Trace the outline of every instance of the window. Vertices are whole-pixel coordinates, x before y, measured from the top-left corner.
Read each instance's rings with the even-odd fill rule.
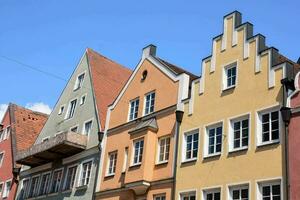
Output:
[[[107,175],[114,175],[116,170],[117,156],[117,152],[111,152],[113,153],[109,153],[109,160],[107,172]]]
[[[230,195],[229,193],[230,200],[248,200],[249,198],[249,191],[248,186],[233,186],[235,187],[230,187],[230,191],[229,189]]]
[[[75,83],[74,90],[77,90],[81,88],[82,87],[85,74],[84,73],[80,75],[77,77],[77,79]]]
[[[35,178],[34,176],[31,180],[31,183],[29,191],[28,198],[34,197],[37,196],[38,193],[39,179],[41,177],[37,176]]]
[[[4,140],[9,138],[11,130],[10,126],[8,126],[5,130],[4,132],[3,139]]]
[[[221,198],[221,194],[220,189],[215,189],[211,190],[208,190],[203,192],[204,198],[202,199],[207,200],[220,200]]]
[[[75,181],[76,173],[77,169],[77,165],[75,166],[69,167],[67,171],[66,181],[64,189],[67,190],[69,190],[73,188]]]
[[[143,152],[144,144],[144,140],[142,139],[140,140],[138,140],[134,141],[134,151],[133,164],[136,165],[141,163],[142,161]]]
[[[150,113],[154,112],[155,96],[155,92],[152,92],[148,94],[145,97],[145,106],[144,115],[150,114]]]
[[[242,149],[244,149],[248,147],[249,139],[249,117],[247,116],[242,118],[231,120],[230,134],[229,136],[230,146],[230,151]]]
[[[41,180],[41,182],[39,190],[39,195],[43,195],[47,194],[47,190],[49,186],[50,180],[50,172],[43,174]]]
[[[234,63],[230,65],[225,67],[225,77],[224,81],[223,86],[224,89],[228,89],[234,87],[235,87],[237,78],[237,65],[238,64]]]
[[[170,145],[170,137],[165,137],[167,138],[163,138],[159,139],[158,143],[159,143],[158,147],[159,147],[158,153],[159,151],[158,158],[158,163],[160,163],[168,161],[169,157]]]
[[[194,160],[197,159],[198,151],[199,136],[198,129],[187,133],[185,133],[184,138],[185,143],[184,146],[184,161]]]
[[[279,112],[277,109],[276,111],[272,111],[268,112],[260,113],[259,117],[260,121],[261,130],[260,131],[261,135],[260,136],[260,140],[259,140],[261,144],[265,144],[277,142],[279,141],[279,130],[280,126],[279,121]]]
[[[21,195],[23,199],[27,198],[27,196],[29,188],[30,179],[28,178],[26,179],[24,179],[23,182],[21,193]]]
[[[2,197],[3,189],[3,182],[1,182],[0,185],[0,197]]]
[[[87,122],[84,124],[84,129],[83,134],[85,135],[89,135],[91,131],[92,125],[92,120]]]
[[[1,152],[0,155],[0,166],[1,168],[4,158],[4,152]]]
[[[52,182],[50,190],[50,193],[55,193],[59,191],[62,180],[63,170],[61,169],[59,170],[57,170],[53,172]]]
[[[156,200],[166,200],[166,196],[164,195],[155,195],[153,199]]]
[[[48,136],[44,138],[43,137],[42,142],[46,142],[49,141],[50,137],[51,136]]]
[[[78,126],[74,126],[76,127],[73,127],[69,130],[72,132],[77,133],[78,131]]]
[[[85,103],[86,99],[86,95],[83,95],[80,100],[80,105],[83,105]]]
[[[138,116],[139,100],[140,99],[134,99],[136,100],[131,100],[130,102],[129,121],[136,119]]]
[[[180,200],[196,200],[196,192],[188,192],[190,193],[186,193],[180,194]]]
[[[9,195],[11,188],[11,180],[7,181],[6,181],[3,193],[2,197],[5,198],[7,198]]]
[[[64,111],[64,106],[61,106],[59,109],[58,115],[61,115]]]
[[[125,172],[127,167],[128,155],[128,147],[126,147],[124,153],[124,164],[123,162],[122,172]]]
[[[3,139],[4,135],[4,130],[0,130],[0,143]]]
[[[73,100],[72,100],[69,105],[69,109],[67,114],[66,119],[69,119],[73,117],[74,115],[77,102],[77,99]]]
[[[281,200],[281,187],[280,182],[275,182],[271,183],[264,183],[260,184],[260,199],[265,200]]]
[[[217,155],[221,153],[222,147],[222,125],[219,124],[219,125],[212,126],[207,128],[207,139],[206,141],[208,145],[206,147],[206,156]]]
[[[80,182],[80,186],[84,186],[89,184],[89,182],[91,175],[92,161],[87,161],[89,162],[86,162],[82,164],[81,177]]]

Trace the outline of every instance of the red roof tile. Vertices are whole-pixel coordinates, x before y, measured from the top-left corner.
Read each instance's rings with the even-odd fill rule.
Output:
[[[92,82],[95,95],[97,108],[102,130],[104,129],[107,109],[110,104],[112,104],[115,99],[129,78],[132,72],[131,70],[111,60],[88,48],[87,51],[89,66],[90,66]]]

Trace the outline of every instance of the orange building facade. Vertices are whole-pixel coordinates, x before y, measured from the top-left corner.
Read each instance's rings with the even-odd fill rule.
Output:
[[[171,199],[174,191],[174,168],[176,139],[178,123],[176,121],[176,111],[183,110],[182,100],[188,98],[189,94],[189,88],[191,81],[197,77],[161,59],[156,56],[156,46],[150,45],[143,49],[143,54],[139,63],[121,92],[112,105],[108,109],[105,133],[103,145],[101,171],[96,192],[96,199],[118,200],[149,199],[162,200]]]

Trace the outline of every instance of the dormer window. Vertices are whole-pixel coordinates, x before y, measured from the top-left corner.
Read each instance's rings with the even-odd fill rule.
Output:
[[[225,76],[223,82],[223,88],[224,90],[228,89],[233,88],[236,86],[237,78],[237,63],[232,63],[234,64],[231,64],[225,67]]]
[[[145,100],[145,104],[144,115],[150,114],[150,113],[154,112],[155,96],[155,92],[151,92],[147,94],[146,93]]]
[[[83,85],[84,78],[85,74],[83,73],[84,74],[80,74],[77,78],[75,83],[74,90],[76,90],[80,89]]]

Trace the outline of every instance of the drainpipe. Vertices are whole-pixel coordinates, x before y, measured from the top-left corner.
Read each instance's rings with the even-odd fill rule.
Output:
[[[282,105],[283,105],[280,110],[283,122],[284,122],[285,128],[285,164],[286,168],[285,172],[286,178],[286,194],[287,200],[290,200],[290,194],[289,169],[289,128],[289,124],[291,116],[291,108],[287,107],[286,108],[286,104],[285,100],[287,99],[289,90],[294,90],[294,81],[287,78],[285,78],[281,80],[281,82],[283,86],[283,100]]]
[[[100,159],[102,159],[101,156],[102,149],[101,148],[101,144],[103,137],[104,133],[101,131],[99,131],[98,134],[98,144],[99,158],[98,156],[99,161],[96,169],[95,179],[93,191],[92,199],[95,200],[96,196],[95,198],[95,194],[97,187],[97,181],[101,181],[102,180],[97,180],[99,174],[100,168]]]
[[[173,188],[172,192],[171,197],[172,200],[175,200],[175,195],[176,181],[177,169],[178,151],[179,136],[180,124],[181,124],[184,112],[179,110],[176,110],[175,115],[176,113],[176,119],[175,136],[175,143],[174,150],[175,156],[174,154],[173,171],[173,177],[174,179],[173,184]]]

